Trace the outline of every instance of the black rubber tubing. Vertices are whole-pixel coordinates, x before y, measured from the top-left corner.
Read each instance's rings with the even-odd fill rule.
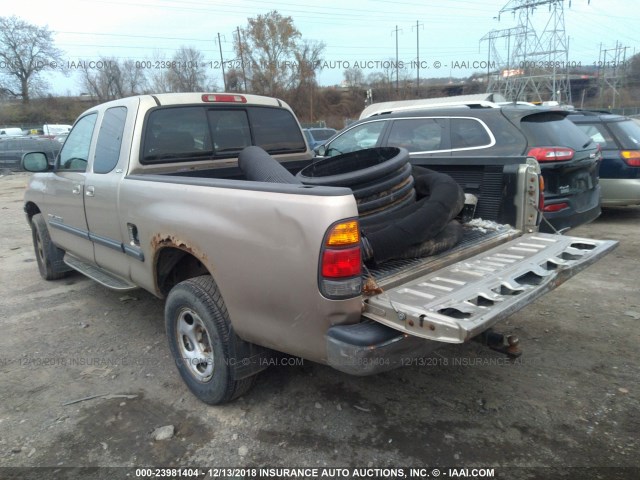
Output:
[[[457,221],[452,219],[436,236],[421,243],[410,247],[397,257],[398,259],[419,258],[434,255],[450,249],[461,241],[463,234],[463,226]]]
[[[400,199],[404,198],[414,186],[414,181],[413,177],[404,180],[402,184],[394,186],[395,187],[386,192],[382,192],[378,195],[359,200],[357,201],[357,205],[359,214],[363,214],[371,211],[380,209],[392,205]]]
[[[450,176],[419,167],[414,167],[415,189],[418,201],[384,216],[379,223],[367,222],[362,222],[363,232],[372,248],[374,263],[379,263],[396,258],[401,258],[410,247],[414,247],[437,236],[460,211],[464,205],[464,193],[461,187]]]
[[[407,163],[399,169],[385,176],[372,181],[351,186],[355,199],[362,199],[390,189],[394,186],[400,184],[410,176],[412,172],[412,164]]]
[[[297,174],[297,178],[304,184],[310,185],[343,186],[349,187],[381,178],[397,170],[409,162],[409,153],[405,148],[391,147],[378,147],[361,150],[319,160],[304,168]]]
[[[255,146],[250,146],[243,149],[238,156],[238,165],[248,180],[253,181],[292,184],[299,184],[302,182],[292,174],[262,148]]]
[[[375,225],[383,224],[396,218],[397,212],[416,203],[416,193],[414,188],[407,194],[407,196],[396,201],[393,205],[389,205],[382,209],[364,213],[365,214],[359,214],[360,226],[365,227]]]

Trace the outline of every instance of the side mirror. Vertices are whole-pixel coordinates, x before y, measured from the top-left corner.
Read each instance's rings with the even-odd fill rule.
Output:
[[[44,172],[49,170],[49,164],[47,158],[45,154],[41,152],[30,152],[23,155],[21,163],[21,167],[25,170],[31,172]]]
[[[326,149],[325,145],[321,145],[317,147],[316,147],[314,151],[315,151],[316,155],[319,156],[323,157],[326,156]]]

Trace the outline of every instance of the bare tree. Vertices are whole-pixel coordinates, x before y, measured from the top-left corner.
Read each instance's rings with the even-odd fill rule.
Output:
[[[0,17],[0,59],[3,64],[2,75],[4,79],[2,89],[5,94],[16,98],[20,97],[25,104],[29,102],[31,90],[41,82],[40,73],[44,71],[55,70],[62,66],[62,51],[55,47],[51,31],[46,27],[38,27],[16,17],[10,17]]]
[[[362,70],[358,68],[349,68],[351,69],[346,69],[343,73],[345,85],[351,90],[361,89],[364,84],[364,75]]]
[[[129,59],[122,62],[120,66],[122,77],[122,83],[124,91],[126,95],[136,95],[144,93],[147,89],[148,84],[148,80],[145,74],[146,70],[136,66],[136,61]]]
[[[112,57],[102,57],[98,61],[86,62],[81,62],[82,81],[84,88],[101,102],[103,102],[138,94],[143,93],[147,83],[147,79],[144,75],[144,69],[136,68],[136,63],[132,60],[120,61]]]
[[[118,61],[114,58],[103,57],[99,61],[82,63],[82,78],[84,86],[89,93],[101,102],[113,100],[124,96],[122,72]]]
[[[156,68],[150,71],[149,79],[150,89],[152,93],[169,93],[172,91],[169,79],[168,69]],[[158,51],[154,51],[152,63],[154,65],[166,65],[168,61],[165,56],[165,55]]]
[[[291,77],[290,94],[290,98],[288,99],[299,117],[313,121],[316,115],[317,107],[313,107],[317,102],[316,94],[317,88],[317,74],[322,70],[322,56],[325,46],[324,42],[305,40],[296,47],[294,54],[295,61],[293,73]]]
[[[193,47],[188,47],[182,46],[174,55],[168,65],[167,78],[169,84],[172,92],[194,92],[206,90],[206,84],[207,80],[205,67],[203,62],[204,58],[203,53]]]

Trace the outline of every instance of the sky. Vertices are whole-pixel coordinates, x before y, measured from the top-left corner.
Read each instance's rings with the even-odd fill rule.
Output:
[[[324,42],[324,68],[318,76],[319,85],[335,85],[342,81],[345,68],[361,68],[365,75],[375,71],[383,71],[386,62],[395,61],[397,44],[398,60],[407,66],[412,79],[417,73],[414,66],[421,65],[420,78],[446,77],[459,78],[487,70],[488,42],[480,40],[492,30],[504,30],[517,26],[518,16],[507,10],[527,0],[412,0],[292,1],[235,0],[223,1],[189,0],[42,0],[18,1],[1,0],[0,16],[17,16],[35,25],[46,26],[53,31],[56,46],[64,51],[64,61],[73,68],[80,62],[95,62],[105,56],[140,61],[140,68],[160,68],[157,60],[168,59],[182,46],[194,47],[202,52],[212,81],[221,86],[220,49],[225,62],[236,59],[232,44],[237,27],[246,27],[248,18],[274,10],[285,16],[291,16],[303,39]],[[640,51],[640,5],[637,0],[564,0],[565,29],[569,44],[568,60],[571,64],[594,65],[605,59],[613,61],[616,47],[626,47],[626,60]],[[52,93],[77,95],[83,92],[77,72],[66,78],[60,75],[49,76]],[[541,32],[550,17],[548,6],[541,6],[531,16],[534,27]],[[500,37],[495,43],[506,59],[507,37]]]

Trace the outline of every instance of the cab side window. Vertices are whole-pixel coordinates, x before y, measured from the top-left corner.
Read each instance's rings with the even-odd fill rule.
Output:
[[[93,169],[95,173],[107,173],[113,170],[117,164],[120,157],[120,152],[127,113],[126,107],[114,107],[106,110],[101,125],[97,140],[94,164]]]
[[[83,172],[87,169],[90,146],[97,117],[97,113],[91,113],[79,119],[69,134],[69,135],[60,153],[57,165],[57,169],[63,171],[79,171]]]

